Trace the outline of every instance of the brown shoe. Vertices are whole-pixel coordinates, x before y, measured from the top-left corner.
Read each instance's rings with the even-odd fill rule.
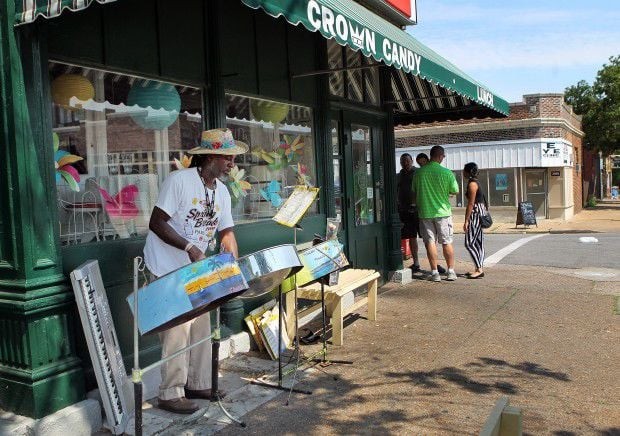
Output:
[[[167,400],[158,399],[158,408],[171,412],[175,413],[184,414],[191,414],[195,412],[199,409],[198,405],[184,397]]]
[[[211,389],[195,390],[191,390],[185,387],[185,392],[186,398],[191,399],[201,399],[212,400],[212,394]],[[226,394],[221,391],[217,391],[218,395],[220,399],[224,398]]]

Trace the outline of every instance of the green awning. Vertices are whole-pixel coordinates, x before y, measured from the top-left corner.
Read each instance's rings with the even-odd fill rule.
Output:
[[[377,60],[454,92],[504,115],[509,115],[509,103],[496,95],[445,59],[404,31],[351,0],[240,0],[246,5],[255,9],[261,8],[273,17],[283,16],[288,22],[294,25],[303,24],[309,31],[318,31],[325,37],[336,41]]]
[[[18,25],[32,22],[40,17],[47,18],[52,18],[58,16],[66,10],[77,11],[84,9],[96,2],[101,3],[110,3],[117,0],[15,0],[16,24]]]
[[[340,44],[361,51],[364,55],[428,82],[433,86],[437,85],[447,91],[447,94],[455,93],[474,103],[484,106],[500,114],[506,115],[510,112],[508,103],[429,48],[423,45],[410,35],[352,0],[240,0],[246,5],[255,9],[261,8],[273,17],[284,16],[287,21],[294,25],[303,24],[309,31],[319,31],[325,38],[332,38]],[[86,8],[94,3],[110,3],[117,0],[15,0],[16,20],[17,25],[31,22],[40,17],[49,18],[56,17],[66,10],[76,11]],[[443,99],[447,95],[433,93]]]

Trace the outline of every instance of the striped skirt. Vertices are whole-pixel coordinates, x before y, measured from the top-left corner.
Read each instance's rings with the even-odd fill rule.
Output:
[[[484,243],[483,230],[480,221],[480,215],[485,213],[484,205],[480,203],[476,203],[470,216],[469,225],[465,237],[464,245],[470,254],[477,269],[483,268],[485,254],[484,249]]]

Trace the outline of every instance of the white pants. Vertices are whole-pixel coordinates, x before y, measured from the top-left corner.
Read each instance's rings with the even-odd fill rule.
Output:
[[[209,340],[168,361],[161,366],[162,381],[159,391],[159,399],[168,400],[186,396],[184,390],[185,386],[192,390],[211,389],[211,341]],[[162,358],[172,354],[177,351],[206,337],[211,335],[210,314],[206,313],[194,319],[165,331],[159,334],[162,345]]]

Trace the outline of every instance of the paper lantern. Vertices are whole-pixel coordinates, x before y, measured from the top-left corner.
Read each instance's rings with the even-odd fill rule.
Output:
[[[136,82],[129,91],[127,102],[128,106],[138,105],[142,109],[132,113],[131,116],[135,122],[146,129],[161,130],[170,126],[177,120],[181,107],[181,97],[173,85],[150,81],[148,82]]]
[[[53,102],[66,108],[70,108],[69,103],[71,98],[74,97],[82,101],[86,101],[95,97],[95,90],[91,82],[84,76],[77,74],[64,74],[53,80],[51,86],[51,90]]]
[[[274,123],[272,124],[277,124],[283,121],[287,116],[289,109],[287,104],[258,100],[251,100],[250,106],[254,119]]]

